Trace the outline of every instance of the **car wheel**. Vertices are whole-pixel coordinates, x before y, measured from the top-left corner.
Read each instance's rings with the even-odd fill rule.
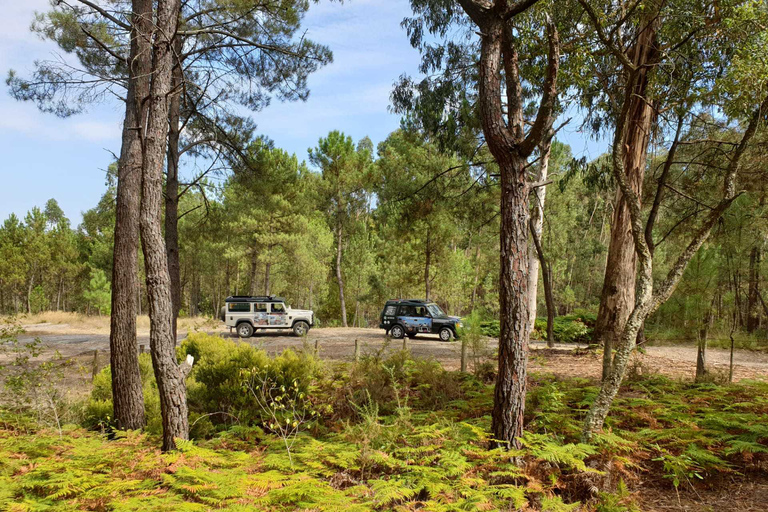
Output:
[[[301,337],[306,335],[309,330],[309,325],[304,321],[297,321],[293,326],[293,331],[294,335]]]
[[[404,329],[399,325],[394,325],[390,330],[390,335],[392,338],[399,339],[403,338],[404,334]]]
[[[254,330],[250,323],[244,322],[237,326],[237,332],[239,337],[244,338],[250,338],[253,334]]]
[[[453,336],[453,333],[450,328],[446,327],[443,327],[439,332],[439,336],[441,340],[442,341],[446,342],[451,340]]]

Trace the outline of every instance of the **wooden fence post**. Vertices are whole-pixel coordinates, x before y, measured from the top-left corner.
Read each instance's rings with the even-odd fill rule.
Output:
[[[316,358],[319,357],[319,341],[316,339],[314,343],[314,353]]]
[[[99,360],[98,349],[95,349],[93,353],[92,370],[92,382],[94,381],[99,371]]]
[[[145,345],[141,344],[139,349],[139,353],[142,354],[145,352]]]
[[[467,363],[466,359],[467,357],[467,353],[466,340],[462,339],[461,344],[461,371],[462,373],[466,373],[467,367]]]
[[[402,348],[404,351],[407,350],[407,342],[408,338],[407,336],[403,336],[403,346]]]
[[[355,339],[354,352],[354,359],[356,363],[359,361],[360,354],[359,351],[359,340],[357,339]]]

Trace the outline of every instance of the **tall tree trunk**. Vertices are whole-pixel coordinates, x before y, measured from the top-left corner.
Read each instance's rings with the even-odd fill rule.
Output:
[[[741,281],[738,267],[734,266],[732,274],[732,287],[734,294],[734,299],[736,310],[737,327],[742,327],[745,323],[743,317],[743,307],[741,297]]]
[[[539,261],[540,257],[535,244],[529,244],[529,282],[528,286],[529,300],[530,322],[533,327],[537,316],[537,304]],[[540,242],[543,230],[544,212],[544,208],[546,196],[546,186],[541,186],[533,189],[531,220],[531,228],[532,236],[537,237]],[[540,164],[536,181],[543,182],[547,179],[548,173],[549,161],[551,153],[551,138],[552,134],[549,134],[547,139],[541,146]]]
[[[494,438],[500,440],[514,440],[512,444],[517,445],[522,434],[526,392],[528,341],[531,327],[529,310],[528,279],[528,246],[529,191],[524,172],[525,160],[511,155],[508,162],[497,161],[502,171],[502,193],[500,243],[501,250],[500,257],[501,270],[499,283],[500,305],[499,369],[494,393],[493,426]]]
[[[116,222],[114,236],[110,329],[110,359],[114,417],[118,427],[122,429],[141,429],[145,424],[145,416],[141,378],[139,367],[136,334],[136,317],[140,304],[140,285],[138,275],[139,220],[143,156],[142,151],[142,137],[145,126],[146,102],[149,92],[151,61],[151,41],[153,6],[153,0],[133,0],[132,7],[134,14],[132,22],[129,75],[120,159],[118,163],[118,174],[116,198]]]
[[[545,257],[541,243],[540,234],[535,231],[534,219],[531,219],[530,224],[531,233],[538,259],[537,260],[541,267],[544,288],[547,313],[547,346],[550,348],[554,347],[554,333],[553,335],[555,313],[554,304],[551,268],[549,262]],[[534,327],[535,316],[531,316],[531,326]]]
[[[471,298],[470,307],[470,312],[474,311],[477,297],[478,283],[479,279],[479,275],[480,259],[479,260],[480,250],[479,245],[477,245],[475,253],[475,263],[474,280]]]
[[[271,262],[269,259],[269,251],[267,257],[268,258],[265,264],[265,282],[264,287],[266,296],[270,296],[270,284]]]
[[[478,70],[478,107],[484,135],[488,148],[499,166],[501,181],[500,274],[499,282],[500,326],[497,374],[492,415],[492,432],[496,443],[519,448],[524,418],[530,321],[528,288],[529,270],[528,236],[529,230],[529,199],[530,185],[527,180],[527,159],[540,144],[552,126],[554,106],[557,98],[557,78],[559,66],[559,38],[554,24],[547,24],[549,48],[545,79],[536,119],[526,135],[522,85],[519,73],[519,59],[511,21],[533,3],[494,2],[491,6],[471,0],[457,0],[479,30],[481,42]],[[506,110],[502,104],[502,89],[506,95]]]
[[[747,331],[750,333],[754,332],[759,326],[760,317],[758,307],[759,284],[761,253],[759,246],[755,245],[751,250],[750,254],[749,269],[748,298],[747,296]]]
[[[707,373],[706,364],[706,355],[708,334],[713,318],[714,298],[713,301],[706,313],[700,331],[697,346],[697,360],[695,380],[698,381],[702,379]]]
[[[336,276],[339,289],[339,293],[342,327],[348,327],[346,305],[344,295],[344,285],[342,273],[342,261],[343,239],[343,230],[340,220],[337,226],[337,243],[336,266]]]
[[[179,168],[180,156],[179,152],[181,93],[183,78],[183,63],[178,60],[178,56],[182,54],[182,36],[176,35],[173,41],[173,69],[171,73],[171,94],[168,100],[168,127],[167,172],[165,195],[165,236],[166,252],[170,277],[173,318],[172,328],[175,341],[177,337],[177,322],[181,304],[181,297],[180,256],[178,226],[179,194]]]
[[[168,98],[171,91],[173,56],[171,36],[176,32],[180,9],[180,0],[158,0],[156,37],[153,52],[153,77],[150,89],[150,103],[148,115],[148,124],[144,147],[144,165],[140,222],[142,246],[145,258],[147,291],[149,299],[150,331],[150,345],[154,371],[159,391],[163,430],[163,450],[175,449],[175,438],[188,439],[188,413],[187,409],[185,375],[176,360],[175,341],[173,334],[173,310],[168,262],[162,228],[163,168],[166,146],[168,115]]]
[[[428,232],[427,234],[425,252],[425,268],[424,272],[425,288],[425,300],[430,300],[430,274],[431,256],[430,237]]]
[[[26,302],[27,306],[27,312],[30,316],[32,313],[31,298],[34,285],[34,269],[30,276],[27,288]]]
[[[251,255],[250,284],[250,289],[249,294],[252,296],[256,295],[257,291],[257,281],[258,259],[258,254],[255,249],[254,249]],[[238,280],[239,282],[239,275]]]
[[[617,188],[614,204],[614,209],[605,275],[594,335],[594,342],[602,344],[604,348],[603,367],[603,380],[610,370],[614,340],[618,338],[635,303],[636,257],[629,210],[621,190]],[[655,43],[659,22],[656,20],[644,23],[646,27],[639,35],[635,44],[630,51],[630,58],[639,70],[632,74],[632,80],[625,89],[624,101],[630,103],[624,140],[624,153],[623,166],[632,190],[642,201],[642,191],[653,112],[648,96],[648,80],[653,68],[647,64],[655,62],[658,51]],[[654,12],[649,14],[651,20],[656,16]]]
[[[57,289],[56,308],[57,311],[60,311],[60,307],[62,294],[63,284],[63,277],[60,277],[58,283]]]

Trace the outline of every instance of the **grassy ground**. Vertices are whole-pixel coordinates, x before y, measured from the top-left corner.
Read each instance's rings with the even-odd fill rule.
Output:
[[[57,334],[109,334],[110,326],[110,317],[105,315],[86,315],[79,313],[56,311],[49,311],[36,314],[19,316],[15,320],[24,325],[27,330],[36,334],[52,333]],[[180,318],[178,322],[178,328],[180,332],[186,332],[198,329],[213,328],[220,325],[216,319],[201,317],[195,318]],[[137,331],[141,334],[148,334],[150,329],[149,316],[140,314],[137,318]],[[11,322],[11,317],[0,317],[0,324]]]
[[[482,366],[477,376],[445,371],[437,362],[410,359],[406,353],[369,355],[357,363],[319,363],[305,356],[268,360],[246,346],[219,342],[203,336],[200,344],[181,347],[200,356],[188,388],[195,441],[181,443],[179,452],[163,454],[158,451],[156,404],[149,404],[150,433],[111,433],[71,425],[49,430],[5,410],[0,421],[0,508],[6,510],[536,510],[558,511],[701,510],[764,510],[766,467],[768,456],[768,384],[746,381],[736,385],[696,384],[655,375],[630,374],[603,433],[590,446],[578,442],[582,416],[598,389],[594,380],[538,373],[530,377],[523,448],[511,451],[488,450],[493,367]],[[314,411],[310,420],[300,423],[298,436],[287,435],[273,420],[253,408],[247,392],[233,383],[249,365],[281,369],[294,375],[313,375],[302,407]],[[108,373],[96,382],[95,399],[108,395]],[[204,411],[228,411],[229,416],[205,416]]]

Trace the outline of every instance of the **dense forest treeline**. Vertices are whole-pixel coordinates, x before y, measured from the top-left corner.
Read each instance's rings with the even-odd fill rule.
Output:
[[[398,130],[375,148],[367,137],[357,143],[335,131],[309,152],[314,168],[260,137],[249,145],[250,166],[210,175],[182,198],[179,211],[182,316],[213,315],[230,294],[271,294],[283,296],[296,307],[315,308],[322,326],[342,324],[336,271],[337,227],[342,225],[342,270],[349,326],[377,326],[381,305],[389,298],[429,296],[453,314],[466,315],[477,309],[488,319],[498,318],[498,190],[492,167],[478,170],[413,133]],[[36,313],[47,310],[73,311],[89,314],[109,314],[115,208],[114,167],[109,171],[104,195],[96,206],[82,213],[82,222],[75,228],[53,199],[20,218],[12,214],[0,228],[0,305],[4,314]],[[766,308],[761,288],[765,219],[765,192],[761,180],[755,179],[754,188],[729,211],[708,242],[693,259],[676,293],[648,322],[649,329],[680,340],[695,340],[705,326],[726,335],[735,322],[736,329],[762,334]],[[549,187],[542,243],[551,265],[556,315],[566,315],[576,310],[596,311],[599,303],[615,196],[604,158],[580,167],[567,145],[555,141],[549,164],[554,183]],[[674,247],[676,230],[682,230],[696,203],[684,198],[662,216],[659,238]],[[543,285],[538,287],[538,316],[546,316]],[[755,154],[753,173],[759,177],[762,158]],[[141,311],[147,311],[147,300],[142,287]],[[706,182],[686,185],[704,190]],[[339,210],[336,199],[341,192],[344,203]]]

